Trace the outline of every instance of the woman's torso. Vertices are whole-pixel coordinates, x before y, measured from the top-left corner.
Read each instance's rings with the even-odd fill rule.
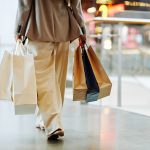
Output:
[[[68,14],[67,5],[65,2],[65,0],[34,0],[34,4],[33,6],[31,15],[29,23],[29,28],[28,37],[32,39],[33,40],[47,41],[58,42],[62,42],[69,41],[78,36],[79,36],[79,31],[74,34],[75,35],[70,35],[71,29],[70,19]]]

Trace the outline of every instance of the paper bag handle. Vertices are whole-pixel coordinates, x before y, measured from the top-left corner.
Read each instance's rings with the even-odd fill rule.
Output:
[[[21,40],[17,40],[16,44],[16,48],[14,52],[15,55],[21,55],[22,56],[31,54],[29,52],[28,46],[23,45],[23,44]]]

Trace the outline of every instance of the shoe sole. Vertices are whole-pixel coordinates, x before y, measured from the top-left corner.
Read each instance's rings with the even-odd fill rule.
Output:
[[[60,137],[58,135],[54,134],[50,136],[49,136],[47,140],[56,140]]]
[[[48,140],[57,140],[59,137],[60,135],[61,137],[64,136],[64,131],[60,130],[62,129],[57,129],[57,130],[50,134],[48,138]]]

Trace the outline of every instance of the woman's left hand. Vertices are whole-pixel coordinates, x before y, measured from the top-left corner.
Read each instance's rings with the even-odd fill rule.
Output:
[[[79,40],[80,45],[83,46],[84,46],[85,43],[86,45],[86,34],[82,34],[84,35],[80,35]]]

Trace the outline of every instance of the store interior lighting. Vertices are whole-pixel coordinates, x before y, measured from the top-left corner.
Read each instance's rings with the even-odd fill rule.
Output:
[[[95,13],[96,11],[96,4],[95,0],[90,0],[89,5],[90,6],[87,10],[88,13]]]
[[[87,12],[90,13],[95,13],[96,12],[96,8],[95,7],[91,7],[87,9]]]

